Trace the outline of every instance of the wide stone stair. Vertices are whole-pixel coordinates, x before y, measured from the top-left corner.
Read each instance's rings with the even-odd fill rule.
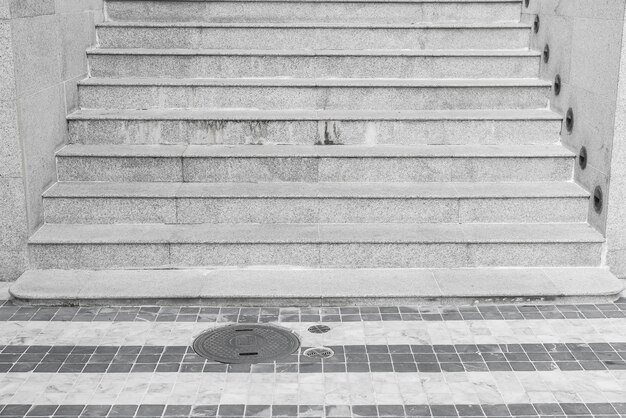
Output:
[[[563,117],[549,110],[551,84],[539,78],[540,53],[529,50],[531,27],[520,22],[521,0],[215,0],[107,0],[107,21],[97,26],[99,46],[88,52],[91,77],[79,83],[80,109],[69,116],[70,143],[57,153],[58,183],[44,193],[45,224],[30,239],[30,268],[10,290],[19,300],[70,303],[107,301],[196,299],[207,303],[278,304],[384,301],[512,299],[612,300],[623,287],[602,264],[603,235],[587,224],[589,194],[572,180],[575,155],[558,141]]]

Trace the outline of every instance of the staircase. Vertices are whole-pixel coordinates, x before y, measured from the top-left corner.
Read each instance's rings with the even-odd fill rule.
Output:
[[[69,116],[70,143],[57,153],[58,183],[44,193],[45,224],[30,239],[31,268],[11,289],[18,300],[74,303],[114,300],[195,299],[209,303],[274,304],[444,300],[513,299],[612,300],[623,289],[601,262],[604,237],[586,222],[590,195],[572,180],[575,155],[558,142],[563,117],[549,110],[551,84],[538,78],[540,53],[529,50],[530,26],[520,23],[521,0],[193,0],[107,0],[107,21],[97,26],[99,47],[88,52],[91,77],[79,83],[80,109]]]

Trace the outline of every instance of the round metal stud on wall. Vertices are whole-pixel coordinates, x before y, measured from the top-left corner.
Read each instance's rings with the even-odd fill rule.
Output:
[[[539,32],[540,26],[540,19],[538,15],[534,17],[535,18],[533,26],[534,33],[536,34]]]
[[[580,167],[583,171],[586,168],[587,164],[587,151],[586,147],[582,146],[579,152],[578,161]]]
[[[573,109],[569,108],[566,115],[565,121],[565,125],[568,132],[568,133],[572,133],[572,132],[574,128],[574,116]]]
[[[548,63],[550,58],[550,48],[548,44],[546,44],[543,51],[543,59],[544,63]]]
[[[597,214],[601,214],[603,209],[603,194],[602,190],[600,186],[598,186],[594,189],[593,198],[593,205],[594,209]]]
[[[197,337],[193,344],[194,351],[200,356],[218,362],[231,364],[271,362],[294,353],[300,348],[300,340],[291,330],[264,324],[239,324],[226,326],[210,330]]]
[[[556,96],[560,95],[562,85],[561,84],[561,78],[559,74],[557,74],[555,78],[554,85],[553,84],[554,89],[554,93]]]

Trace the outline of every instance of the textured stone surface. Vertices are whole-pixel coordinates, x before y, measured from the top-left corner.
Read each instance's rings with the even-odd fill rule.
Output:
[[[478,244],[470,247],[469,265],[478,267],[483,266],[509,266],[513,265],[530,267],[543,266],[599,266],[602,247],[601,243],[572,243],[554,244],[516,244],[512,245],[492,244]]]
[[[2,196],[0,203],[0,236],[0,281],[8,281],[17,279],[26,267],[26,244],[28,236],[25,208],[26,204],[25,200],[23,180],[20,178],[8,178],[0,177],[0,196]]]
[[[488,159],[477,158],[469,159],[455,158],[451,159],[437,158],[415,159],[402,158],[394,159],[347,159],[336,158],[320,160],[320,181],[417,181],[422,182],[437,181],[510,181],[555,180],[564,180],[570,177],[571,163],[566,160],[542,159],[535,160],[525,159],[510,159],[506,158]]]
[[[175,200],[159,199],[152,198],[146,199],[133,198],[129,199],[91,199],[87,198],[75,199],[65,199],[50,199],[44,200],[45,221],[49,223],[169,223],[177,223],[177,207]]]
[[[538,13],[542,24],[538,35],[531,37],[531,44],[541,51],[547,42],[551,47],[550,62],[542,65],[541,73],[543,78],[553,80],[556,74],[561,74],[563,85],[560,97],[553,96],[552,107],[564,114],[570,106],[574,109],[576,121],[574,131],[570,135],[564,128],[562,138],[564,143],[577,151],[584,145],[588,150],[588,165],[586,170],[576,167],[575,179],[592,191],[598,185],[607,187],[610,167],[615,167],[610,162],[613,143],[620,135],[614,136],[615,105],[620,68],[620,57],[624,55],[620,50],[623,28],[625,4],[624,0],[606,1],[573,0],[569,1],[549,0],[538,2],[523,10],[524,16],[523,21],[531,22]],[[601,231],[606,231],[606,212],[598,215],[590,208],[588,221]],[[592,64],[602,62],[601,66]]]
[[[92,268],[130,268],[153,267],[171,265],[180,267],[189,266],[285,265],[298,266],[345,267],[442,268],[490,266],[494,267],[519,266],[535,267],[544,266],[593,266],[598,264],[601,248],[600,244],[578,243],[514,244],[475,244],[469,245],[437,243],[355,243],[345,244],[269,243],[195,244],[174,243],[170,244],[66,244],[62,245],[38,244],[30,246],[31,260],[37,268],[87,269]]]
[[[25,271],[28,265],[28,255],[25,247],[23,247],[13,251],[4,249],[0,249],[0,281],[7,281],[12,282],[19,278],[21,274]]]
[[[63,80],[69,80],[81,76],[84,78],[88,75],[88,68],[87,59],[85,51],[89,46],[95,43],[94,24],[93,14],[89,13],[69,13],[61,15],[59,23],[62,49],[61,50],[61,76]]]
[[[466,199],[460,200],[459,221],[463,223],[468,222],[484,223],[493,222],[562,222],[583,222],[587,221],[588,199],[584,198],[556,199],[544,199],[532,198],[530,199]]]
[[[391,243],[383,244],[354,243],[356,244],[326,244],[319,247],[321,267],[356,267],[361,268],[373,267],[424,268],[429,267],[433,268],[463,266],[467,265],[468,257],[468,247],[463,245],[447,244]]]
[[[319,202],[315,199],[233,199],[183,199],[178,201],[177,222],[182,223],[303,223],[313,223],[318,221]]]
[[[9,0],[0,0],[0,19],[4,20],[10,18],[10,5]]]
[[[57,163],[58,176],[60,181],[182,181],[181,158],[118,158],[114,157],[108,158],[87,157],[85,158],[58,158]]]
[[[25,156],[26,189],[29,220],[28,218],[29,231],[32,233],[43,222],[43,211],[41,195],[45,189],[57,180],[54,153],[66,140],[65,104],[62,84],[49,88],[23,98],[18,101],[18,117],[21,140]]]
[[[626,250],[619,249],[615,250],[611,249],[607,252],[607,263],[611,268],[613,272],[621,278],[626,277],[626,260]]]
[[[0,196],[2,196],[2,200],[0,200],[0,229],[3,233],[0,237],[0,248],[12,251],[16,251],[24,246],[28,237],[28,233],[26,225],[26,215],[24,211],[25,204],[25,200],[23,188],[23,183],[21,178],[0,178]]]
[[[6,107],[0,107],[0,177],[13,177],[11,178],[21,177],[22,173],[22,153],[20,147],[18,128],[17,113],[11,102],[7,102]]]
[[[356,182],[369,181],[423,182],[442,181],[558,181],[571,179],[572,154],[558,146],[509,146],[391,147],[247,146],[234,147],[208,146],[142,146],[122,145],[111,147],[97,145],[83,146],[73,145],[64,147],[58,154],[58,177],[64,181],[80,180],[91,181],[174,181],[211,182],[304,181]]]
[[[92,11],[97,13],[102,12],[103,8],[103,0],[55,0],[56,4],[56,13],[68,13],[88,11]],[[92,30],[92,34],[94,33]]]
[[[187,266],[283,265],[302,266],[365,267],[427,267],[502,266],[562,266],[564,262],[569,265],[592,266],[599,263],[602,237],[590,227],[580,224],[550,224],[533,226],[509,225],[364,224],[218,225],[46,225],[31,240],[31,258],[42,268],[101,268],[110,262],[116,267],[141,267],[162,265]]]
[[[572,183],[384,183],[251,183],[247,184],[229,183],[218,184],[202,183],[82,183],[58,183],[44,194],[46,221],[52,223],[316,223],[368,223],[379,222],[402,223],[467,223],[514,222],[525,223],[548,222],[584,222],[586,218],[588,195]]]
[[[595,269],[591,268],[566,269],[562,268],[553,268],[549,269],[544,269],[544,271],[559,290],[561,294],[566,294],[571,286],[575,283],[580,294],[597,294],[598,290],[596,286],[598,282],[604,281],[608,284],[612,282],[604,291],[608,294],[615,294],[624,285],[612,275],[608,268]]]
[[[249,3],[244,6],[237,2],[195,2],[155,1],[138,2],[134,1],[112,1],[108,6],[109,19],[116,21],[155,21],[160,22],[173,21],[206,22],[233,21],[250,21],[254,22],[307,20],[312,16],[321,21],[337,21],[341,22],[360,21],[372,21],[377,23],[410,22],[453,22],[457,21],[474,22],[515,21],[519,20],[520,6],[514,2],[490,3],[469,3],[465,2],[449,3],[352,3],[328,2],[324,3],[310,2],[273,3],[267,2]]]
[[[317,49],[445,49],[452,45],[457,49],[520,49],[528,46],[529,28],[522,25],[503,25],[489,28],[438,27],[424,28],[415,27],[399,28],[370,28],[366,27],[352,28],[347,27],[331,28],[283,28],[264,24],[259,26],[240,24],[226,24],[201,27],[168,24],[160,25],[155,24],[139,26],[109,23],[98,28],[100,46],[107,48],[193,48],[216,49],[228,48],[243,49],[265,49],[270,45],[275,49],[292,49],[296,48]]]
[[[19,96],[34,93],[57,84],[61,81],[61,65],[60,38],[58,22],[56,17],[52,15],[47,15],[24,19],[16,19],[12,21],[14,64],[16,79],[16,88]],[[25,3],[39,3],[35,0]],[[48,0],[52,5],[54,0]],[[17,0],[16,3],[21,3],[21,0]]]
[[[29,249],[30,257],[30,267],[42,269],[96,269],[133,267],[159,267],[168,265],[169,255],[169,246],[164,244],[146,244],[106,245],[102,244],[92,245],[80,245],[76,244],[62,245],[31,245]]]
[[[15,76],[13,59],[2,59],[0,62],[0,94],[2,95],[3,101],[9,101],[15,98],[16,93],[15,88]],[[11,24],[9,20],[0,20],[0,53],[2,57],[12,57],[13,53],[13,46],[11,28]],[[3,108],[6,105],[2,105]]]
[[[72,300],[97,298],[130,299],[167,298],[171,299],[204,297],[240,300],[247,298],[257,299],[263,297],[274,298],[276,304],[282,304],[281,300],[301,297],[413,297],[420,298],[436,296],[458,297],[497,296],[513,297],[539,295],[538,290],[553,296],[564,294],[586,296],[586,278],[593,277],[596,285],[595,290],[605,294],[615,294],[623,285],[605,269],[580,269],[574,268],[550,269],[488,269],[331,269],[249,268],[243,269],[149,270],[67,271],[54,270],[29,272],[10,288],[13,294],[26,299],[51,299]],[[561,282],[558,277],[569,277],[570,280]]]
[[[44,15],[51,15],[55,13],[55,0],[9,0],[11,17],[15,18],[34,17]]]
[[[558,295],[558,289],[547,276],[544,271],[537,269],[475,269],[449,270],[441,269],[434,271],[435,280],[443,294],[451,297],[464,295],[475,296],[509,297],[521,294],[530,295]],[[503,286],[505,282],[508,286]]]
[[[170,248],[170,260],[172,265],[179,266],[227,266],[246,265],[251,266],[260,265],[318,266],[318,246],[314,244],[194,244],[172,244]]]
[[[3,193],[4,202],[15,210],[5,211],[10,218],[10,223],[2,222],[0,232],[3,237],[15,237],[15,231],[21,231],[22,241],[9,246],[5,241],[0,249],[2,262],[0,273],[2,280],[15,279],[26,267],[26,237],[39,226],[43,220],[41,193],[56,180],[55,158],[54,153],[67,139],[67,129],[65,118],[68,112],[76,107],[77,99],[76,78],[87,74],[85,48],[95,41],[94,22],[102,17],[103,0],[3,0],[0,4],[0,76],[0,94],[1,98],[0,106],[0,175],[3,188],[9,182],[13,182],[12,193]],[[15,188],[18,183],[21,189],[19,193]],[[12,178],[5,182],[5,176]]]
[[[626,278],[626,242],[624,238],[624,225],[626,225],[626,195],[625,191],[626,179],[626,140],[626,120],[624,116],[626,111],[626,66],[622,59],[620,69],[615,112],[614,133],[610,166],[610,182],[609,193],[605,200],[608,204],[605,214],[607,221],[607,261],[613,272],[621,278]],[[621,54],[623,58],[626,54],[626,43],[622,42]],[[606,183],[603,182],[604,190],[607,190]]]
[[[321,86],[322,82],[309,83],[306,79],[307,86],[301,86],[299,81],[290,81],[281,86],[266,86],[276,83],[272,80],[261,80],[253,79],[244,83],[238,80],[220,80],[216,79],[194,80],[193,86],[176,80],[138,80],[122,84],[104,79],[86,81],[80,85],[80,105],[86,108],[140,109],[159,108],[201,108],[306,109],[378,109],[397,110],[444,109],[535,109],[545,107],[549,90],[548,86],[512,80],[511,86],[501,86],[508,83],[495,81],[485,82],[483,86],[475,86],[469,80],[467,86],[448,86],[442,82],[439,86],[423,86],[419,83],[403,86],[389,86],[392,82],[373,82],[368,80],[357,84],[349,80],[340,80],[337,86]]]
[[[537,77],[539,56],[535,52],[521,51],[478,51],[474,52],[436,51],[425,52],[413,51],[318,51],[314,54],[305,50],[296,50],[288,52],[244,50],[240,51],[230,50],[216,51],[188,50],[184,53],[175,54],[173,50],[121,50],[102,49],[89,52],[91,74],[96,77],[271,77],[281,76],[302,77],[411,77],[418,78],[475,77],[494,78],[503,76],[512,77]]]
[[[246,120],[255,117],[255,113],[233,111],[228,114],[206,112],[193,119],[186,119],[192,112],[187,111],[167,112],[154,110],[150,111],[111,114],[105,111],[82,111],[73,115],[69,122],[71,142],[85,144],[261,144],[265,143],[304,144],[309,145],[327,140],[344,144],[395,144],[399,145],[424,144],[549,144],[557,142],[561,120],[539,119],[529,113],[526,120],[511,120],[495,115],[490,119],[482,120],[460,115],[455,119],[434,116],[430,119],[422,119],[419,112],[413,113],[413,120],[409,114],[403,121],[392,117],[386,118],[376,112],[362,112],[351,119],[337,120],[326,120],[330,115],[317,116],[315,112],[274,112],[270,115],[257,114],[256,120]],[[367,120],[353,120],[359,117]]]
[[[200,182],[229,182],[252,181],[286,181],[309,182],[318,181],[318,160],[311,158],[299,158],[259,159],[249,158],[245,159],[229,158],[212,159],[198,158],[184,160],[183,176],[187,181]]]

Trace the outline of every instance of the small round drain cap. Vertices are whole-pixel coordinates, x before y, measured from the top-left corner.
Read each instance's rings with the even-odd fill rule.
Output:
[[[298,350],[300,342],[297,336],[290,330],[270,325],[256,324],[240,324],[222,327],[205,332],[196,338],[193,344],[194,351],[202,357],[218,362],[231,364],[271,362],[289,355]]]
[[[334,355],[334,351],[330,348],[326,347],[312,347],[314,348],[309,348],[304,351],[303,355],[310,358],[320,358],[324,359],[332,357]]]
[[[321,334],[326,333],[330,331],[330,327],[326,325],[312,325],[314,326],[310,326],[308,329],[309,332],[315,334]]]

